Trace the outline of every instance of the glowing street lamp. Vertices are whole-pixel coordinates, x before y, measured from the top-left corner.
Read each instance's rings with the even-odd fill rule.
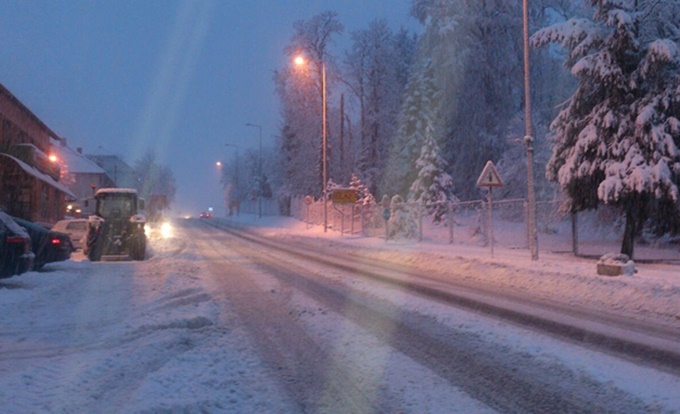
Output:
[[[326,189],[327,185],[327,97],[326,74],[326,68],[325,63],[322,59],[321,64],[321,80],[322,84],[321,88],[322,92],[322,193],[324,205],[324,232],[327,232],[328,223],[327,204],[327,193]],[[301,56],[299,55],[294,58],[294,63],[299,66],[305,64],[306,60]]]

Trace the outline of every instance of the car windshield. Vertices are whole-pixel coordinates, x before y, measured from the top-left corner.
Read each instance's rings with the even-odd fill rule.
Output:
[[[98,201],[98,206],[97,208],[99,215],[105,218],[112,217],[128,217],[134,213],[135,202],[135,198],[130,196],[129,194],[121,195],[123,194],[106,194],[101,196]]]
[[[85,231],[87,225],[85,221],[76,221],[68,223],[68,224],[66,228],[69,230],[76,230]]]

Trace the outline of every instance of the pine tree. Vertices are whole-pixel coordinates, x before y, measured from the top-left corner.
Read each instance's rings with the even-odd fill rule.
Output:
[[[409,202],[414,202],[424,206],[426,213],[432,216],[433,223],[438,223],[445,222],[448,209],[448,201],[456,199],[453,195],[453,179],[445,170],[446,166],[446,162],[440,155],[439,147],[433,137],[434,133],[432,126],[428,125],[425,129],[425,142],[423,143],[420,156],[415,164],[418,171],[418,177],[412,184],[410,188]]]
[[[679,231],[680,139],[680,50],[678,43],[680,32],[680,3],[640,0],[590,0],[595,11],[592,19],[573,19],[541,30],[532,37],[533,44],[540,46],[549,43],[560,43],[569,53],[566,63],[579,82],[576,91],[551,125],[555,140],[553,155],[547,166],[548,179],[559,182],[569,197],[567,208],[573,212],[596,208],[600,202],[615,205],[625,213],[626,223],[621,252],[633,257],[634,239],[648,219],[658,231]]]
[[[406,96],[402,105],[397,134],[392,144],[383,187],[389,193],[405,194],[409,191],[411,183],[415,181],[418,175],[416,163],[421,152],[421,148],[426,139],[427,133],[426,128],[433,128],[438,109],[440,95],[434,83],[434,69],[431,61],[426,60],[415,69],[406,87]]]
[[[412,210],[404,201],[402,197],[398,195],[394,195],[391,200],[390,205],[390,217],[388,221],[388,226],[387,230],[388,238],[393,239],[405,238],[410,239],[416,238],[418,230],[417,222]]]
[[[357,204],[364,206],[374,205],[376,201],[373,195],[370,191],[368,187],[364,184],[360,178],[353,174],[349,186],[350,188],[356,190],[357,194]]]

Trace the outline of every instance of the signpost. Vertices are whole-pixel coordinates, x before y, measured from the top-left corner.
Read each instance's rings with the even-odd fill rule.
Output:
[[[347,188],[333,188],[331,195],[331,199],[333,204],[333,208],[341,214],[341,235],[344,234],[344,212],[336,207],[336,205],[342,206],[343,205],[351,205],[351,213],[350,217],[351,221],[351,228],[350,232],[354,233],[353,232],[353,220],[354,206],[357,200],[357,194],[355,189]]]
[[[309,216],[310,207],[313,203],[314,201],[312,197],[308,195],[304,197],[304,201],[306,205],[306,229],[308,229],[310,225],[310,214]]]
[[[488,187],[489,213],[489,224],[490,242],[491,256],[493,259],[494,253],[493,217],[492,192],[492,187],[502,187],[503,185],[502,180],[492,161],[488,160],[477,181],[477,186],[482,187]]]
[[[383,197],[381,201],[381,203],[383,207],[383,218],[385,222],[385,242],[387,242],[388,238],[388,227],[389,221],[391,214],[390,208],[391,206],[391,202],[389,196],[385,195],[383,195]]]

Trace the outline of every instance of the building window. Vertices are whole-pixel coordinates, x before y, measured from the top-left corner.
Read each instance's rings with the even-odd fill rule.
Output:
[[[49,187],[46,183],[41,183],[40,192],[40,215],[41,219],[49,217]]]

